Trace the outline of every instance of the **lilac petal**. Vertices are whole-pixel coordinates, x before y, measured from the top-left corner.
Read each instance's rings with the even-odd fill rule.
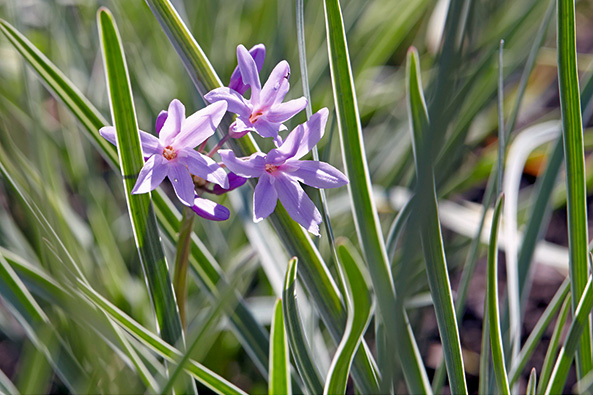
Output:
[[[254,191],[253,200],[253,219],[256,223],[269,216],[274,210],[276,206],[278,197],[277,192],[274,186],[275,182],[275,178],[267,174],[263,174],[259,179]]]
[[[159,133],[160,139],[164,146],[169,146],[175,137],[180,133],[182,124],[185,118],[185,108],[183,104],[177,99],[173,99],[170,104],[168,110],[168,115]]]
[[[228,192],[233,190],[245,184],[248,178],[242,177],[232,172],[227,175],[229,185],[226,189],[218,185],[214,185],[212,189],[212,193],[217,195],[221,195]]]
[[[325,131],[325,127],[329,113],[328,108],[323,108],[313,115],[307,122],[298,126],[303,128],[302,133],[294,137],[298,138],[297,143],[299,147],[296,153],[293,157],[295,159],[299,159],[309,152],[321,139]],[[286,138],[284,145],[287,143],[294,131]]]
[[[213,103],[220,101],[224,101],[228,104],[227,110],[231,112],[247,118],[250,116],[252,110],[250,105],[246,101],[239,93],[234,90],[224,87],[220,87],[222,88],[217,88],[209,92],[204,97],[208,102]]]
[[[246,178],[259,177],[265,172],[266,159],[266,155],[260,152],[257,152],[246,158],[237,158],[232,150],[219,150],[219,154],[221,157],[223,162],[229,170],[238,175]]]
[[[227,102],[221,101],[210,105],[194,113],[183,122],[181,133],[179,133],[172,143],[176,149],[188,148],[192,149],[214,134],[215,129],[217,128],[227,109]]]
[[[195,213],[201,217],[209,220],[218,221],[223,221],[228,219],[230,215],[229,209],[224,206],[209,200],[195,196],[194,204],[191,208]]]
[[[229,126],[229,134],[231,138],[233,138],[237,139],[242,137],[248,133],[255,130],[254,128],[246,124],[239,118]]]
[[[307,104],[307,100],[304,96],[287,102],[272,106],[266,113],[266,119],[271,122],[277,123],[281,123],[287,121],[300,112],[305,108]]]
[[[146,193],[155,189],[164,179],[167,175],[168,169],[168,162],[162,155],[152,155],[144,165],[139,174],[135,185],[131,192],[133,194],[137,194]]]
[[[162,110],[157,117],[155,124],[155,129],[157,134],[160,133],[161,130],[168,116],[168,114],[166,110]]]
[[[258,134],[263,137],[267,138],[271,137],[275,138],[278,136],[278,132],[281,130],[282,126],[280,123],[274,123],[267,120],[266,118],[262,117],[257,120],[253,127]]]
[[[229,183],[226,172],[213,160],[211,158],[207,157],[192,149],[187,148],[178,151],[178,162],[186,166],[191,174],[201,177],[208,181],[219,185],[224,188],[229,188]]]
[[[331,188],[340,187],[348,183],[348,179],[344,174],[334,167],[325,162],[313,161],[307,161],[289,160],[278,169],[288,173],[292,177],[305,184],[318,188]]]
[[[293,220],[300,224],[310,232],[319,237],[319,225],[322,220],[321,215],[311,200],[297,181],[284,174],[281,174],[276,177],[276,182],[275,186],[280,200],[286,210]]]
[[[239,67],[237,66],[234,70],[232,74],[230,79],[229,88],[230,88],[236,91],[242,96],[248,89],[248,87],[243,81]],[[251,56],[255,61],[259,73],[263,66],[264,61],[265,57],[265,46],[262,44],[257,44],[250,49],[249,52]]]
[[[239,45],[237,48],[237,54],[238,64],[244,83],[250,86],[251,90],[251,101],[259,104],[261,85],[257,68],[255,61],[243,45]]]
[[[267,162],[273,164],[279,165],[283,163],[287,160],[295,156],[299,150],[303,134],[305,130],[302,125],[297,126],[277,148],[270,151],[267,156]]]
[[[193,204],[195,194],[193,181],[186,167],[180,163],[169,162],[168,171],[168,177],[173,185],[176,195],[183,204],[187,206],[192,206]]]
[[[139,131],[141,145],[143,152],[143,156],[147,157],[154,154],[161,154],[164,148],[156,137],[148,133],[143,131]],[[106,126],[99,130],[100,135],[112,144],[117,146],[117,140],[116,129],[111,126]]]
[[[111,126],[106,126],[99,129],[99,131],[100,135],[112,144],[117,146],[117,139],[115,127]]]
[[[288,90],[289,84],[288,79],[290,75],[290,68],[288,62],[282,60],[272,71],[268,79],[261,90],[260,102],[260,107],[266,109],[270,107],[275,103],[283,100],[284,96],[279,97],[280,93],[285,95]]]
[[[231,126],[229,132],[233,138],[238,138],[243,136],[247,133],[252,131],[256,132],[255,127],[247,120],[241,117],[237,117],[235,121]]]
[[[143,131],[139,131],[141,145],[144,156],[149,156],[154,154],[161,155],[164,149],[159,139],[151,134]]]

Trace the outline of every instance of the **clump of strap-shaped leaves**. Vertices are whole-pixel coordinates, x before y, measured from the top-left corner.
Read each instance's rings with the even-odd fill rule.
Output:
[[[398,388],[398,371],[410,393],[439,393],[444,376],[437,373],[431,386],[406,310],[408,291],[392,266],[393,252],[403,228],[421,244],[424,268],[443,350],[444,367],[452,393],[468,393],[459,330],[464,298],[453,299],[437,204],[439,159],[455,151],[454,142],[468,131],[454,130],[453,143],[441,144],[445,136],[439,132],[448,118],[443,93],[455,85],[446,72],[455,67],[454,53],[461,47],[455,29],[464,2],[451,0],[438,66],[439,81],[432,88],[435,99],[426,105],[418,55],[414,48],[407,53],[406,96],[409,127],[413,143],[415,180],[413,196],[394,222],[389,235],[384,238],[373,194],[343,16],[338,0],[324,0],[324,14],[335,116],[360,254],[350,241],[333,240],[325,196],[319,193],[335,266],[333,272],[307,231],[297,224],[280,204],[268,219],[290,259],[280,291],[282,298],[275,304],[270,332],[258,322],[237,289],[202,241],[192,231],[178,238],[182,215],[161,189],[145,194],[132,194],[136,177],[144,163],[126,58],[112,13],[101,8],[97,18],[112,118],[109,123],[59,69],[9,23],[0,20],[0,30],[59,99],[68,107],[109,165],[121,173],[133,236],[154,316],[154,330],[147,328],[103,295],[85,275],[69,242],[54,228],[26,182],[15,175],[17,165],[0,154],[0,169],[3,178],[38,224],[52,261],[67,268],[59,279],[18,254],[0,249],[0,292],[29,338],[71,393],[84,391],[92,380],[40,303],[50,303],[75,317],[77,324],[97,334],[139,377],[149,392],[196,391],[190,376],[213,391],[227,395],[245,391],[191,358],[215,320],[208,320],[192,339],[186,340],[161,237],[183,250],[200,289],[214,302],[210,317],[225,314],[231,328],[261,374],[267,378],[269,393],[305,392],[334,394],[346,392],[349,376],[360,393],[395,392]],[[559,290],[518,354],[503,342],[501,332],[511,324],[501,319],[496,277],[497,231],[504,199],[497,200],[490,232],[486,312],[489,326],[484,335],[480,387],[486,392],[510,392],[554,315],[561,310],[542,371],[529,377],[527,393],[561,393],[575,355],[578,377],[585,386],[591,365],[589,314],[593,305],[593,292],[588,268],[585,185],[580,94],[576,71],[573,1],[559,0],[557,10],[559,51],[558,58],[569,228],[570,278]],[[146,0],[150,8],[180,58],[200,96],[224,86],[204,52],[169,0]],[[304,290],[337,347],[327,371],[321,370],[297,304],[297,297]],[[255,138],[249,135],[227,141],[233,155],[244,157],[259,151]],[[117,129],[117,149],[101,138],[98,131],[110,123]],[[363,336],[374,318],[377,360]],[[553,184],[562,156],[556,154],[544,177]],[[521,250],[519,273],[528,272],[531,251]],[[560,334],[570,309],[572,321],[559,354]],[[219,130],[221,139],[234,121],[228,113],[222,120]],[[7,377],[1,376],[0,389],[10,393],[18,392]],[[299,38],[300,62],[306,64],[304,35]],[[520,274],[513,295],[522,295],[524,274]],[[542,224],[537,218],[530,233],[536,239]],[[542,184],[543,196],[549,198],[552,187]],[[365,61],[371,64],[382,54],[376,53]],[[590,100],[589,84],[582,95]],[[487,382],[492,369],[496,383]],[[298,2],[302,30],[302,2]],[[471,253],[466,268],[473,268]],[[535,40],[533,54],[542,43]],[[495,170],[502,177],[503,164]],[[537,202],[545,208],[550,202]]]

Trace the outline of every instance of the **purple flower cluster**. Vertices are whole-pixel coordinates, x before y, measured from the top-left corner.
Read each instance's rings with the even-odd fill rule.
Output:
[[[238,66],[232,74],[229,86],[216,89],[208,93],[204,98],[212,104],[186,118],[184,105],[176,99],[172,101],[167,110],[160,113],[156,121],[156,130],[159,138],[140,130],[140,139],[146,162],[131,193],[145,193],[153,190],[167,177],[170,181],[179,200],[203,218],[219,221],[229,219],[229,210],[225,207],[200,196],[205,192],[220,195],[244,184],[247,178],[259,178],[253,197],[254,221],[259,222],[273,212],[279,199],[291,217],[313,234],[319,235],[320,213],[299,183],[318,188],[333,188],[347,184],[347,178],[338,170],[325,162],[301,160],[322,138],[329,113],[326,107],[321,109],[306,122],[298,126],[283,140],[278,133],[287,128],[282,124],[304,109],[307,104],[305,97],[283,102],[289,88],[290,67],[286,61],[279,62],[262,88],[259,75],[265,56],[265,47],[260,43],[248,51],[242,44],[237,47]],[[201,153],[206,141],[213,134],[227,110],[238,115],[230,128],[228,137],[239,138],[250,132],[255,132],[264,138],[273,138],[276,148],[266,154],[259,152],[245,158],[237,158],[231,150],[218,151],[223,163],[231,172],[227,174],[211,157],[220,148],[221,142],[207,155]],[[117,142],[115,128],[107,126],[100,130],[101,135],[113,144]],[[242,97],[248,90],[252,91],[248,100]]]

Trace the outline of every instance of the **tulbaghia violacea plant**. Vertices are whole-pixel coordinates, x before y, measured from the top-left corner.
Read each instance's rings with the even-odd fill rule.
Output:
[[[201,197],[196,193],[196,189],[207,192],[206,185],[212,183],[218,186],[220,191],[226,191],[231,190],[226,172],[212,159],[193,149],[213,135],[215,130],[225,113],[228,105],[224,102],[216,103],[198,111],[186,118],[184,105],[175,98],[170,104],[168,110],[160,113],[156,121],[156,131],[160,134],[158,138],[144,131],[140,131],[140,139],[143,152],[146,162],[139,174],[138,179],[132,191],[133,194],[146,193],[155,189],[167,176],[171,182],[175,192],[181,203],[189,207],[201,217],[211,220],[226,220],[229,216],[229,211],[226,207]],[[117,144],[116,131],[114,127],[108,126],[100,129],[100,134],[112,144]],[[235,180],[233,187],[239,186]]]
[[[291,217],[310,232],[318,236],[319,228],[322,218],[318,210],[300,185],[300,182],[316,188],[333,188],[342,186],[348,183],[346,176],[332,166],[324,162],[300,159],[312,149],[323,136],[328,114],[327,108],[323,108],[311,117],[307,122],[296,127],[278,148],[272,150],[267,154],[257,152],[246,158],[237,158],[231,150],[223,150],[219,152],[224,164],[233,172],[240,176],[249,178],[254,177],[259,178],[253,197],[253,221],[258,222],[270,215],[274,210],[279,199]]]
[[[290,119],[305,108],[308,101],[303,97],[283,103],[284,98],[289,89],[290,65],[285,61],[281,61],[273,70],[263,88],[260,81],[258,67],[254,58],[243,45],[238,45],[237,50],[238,67],[241,77],[240,84],[236,75],[231,81],[231,87],[223,87],[215,89],[205,95],[205,99],[211,103],[222,101],[228,103],[228,111],[237,114],[237,119],[231,126],[229,132],[232,137],[238,138],[253,130],[261,136],[274,138],[278,146],[281,142],[281,138],[277,135],[279,131],[285,129],[283,123]],[[245,99],[242,94],[233,88],[245,89],[247,84],[252,92],[249,100]],[[258,52],[254,51],[257,57]]]

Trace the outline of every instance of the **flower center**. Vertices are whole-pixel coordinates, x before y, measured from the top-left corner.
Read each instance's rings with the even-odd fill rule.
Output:
[[[263,114],[263,112],[261,111],[256,111],[250,115],[249,120],[252,124],[256,122]]]
[[[172,160],[176,158],[177,157],[177,153],[173,147],[169,145],[163,150],[163,157],[167,159],[168,160]]]
[[[266,164],[265,167],[265,171],[271,174],[278,170],[278,166],[276,165],[270,164]]]

